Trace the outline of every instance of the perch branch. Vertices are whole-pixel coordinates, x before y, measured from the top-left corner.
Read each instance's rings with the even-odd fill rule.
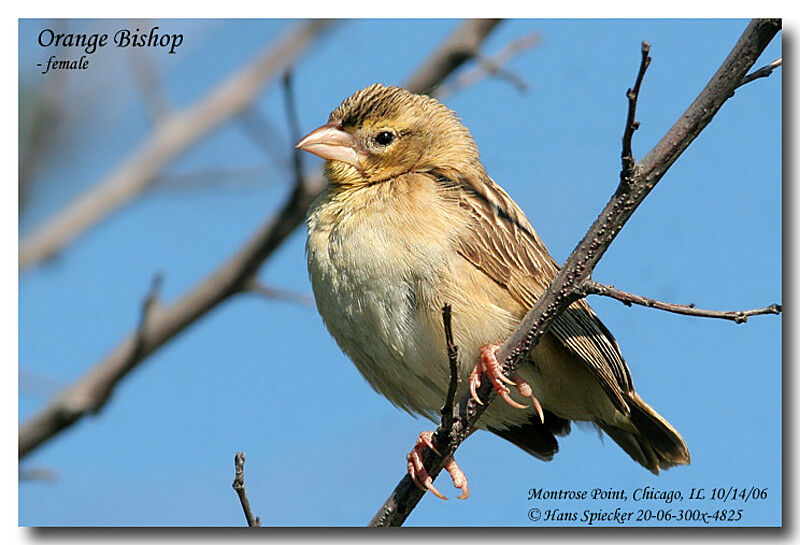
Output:
[[[171,115],[155,126],[152,132],[128,158],[104,180],[20,241],[19,268],[24,269],[52,257],[78,236],[110,214],[115,209],[131,201],[152,185],[161,171],[172,161],[202,138],[245,109],[255,100],[263,87],[298,59],[301,53],[330,26],[331,22],[326,20],[312,20],[290,31],[252,63],[233,75],[188,109]]]
[[[308,207],[324,188],[323,175],[319,172],[298,182],[286,201],[275,216],[270,219],[230,258],[188,292],[169,305],[153,307],[145,333],[138,342],[136,330],[130,334],[83,376],[49,402],[41,411],[22,424],[19,431],[18,450],[20,459],[85,416],[101,409],[119,382],[131,370],[159,348],[234,294],[245,292],[247,284],[263,263],[303,221]],[[459,65],[452,62],[453,55],[446,50],[474,40],[476,36],[484,38],[497,23],[488,24],[482,20],[467,20],[456,27],[446,42],[432,54],[431,59],[442,59],[440,63],[426,62],[420,72],[411,78],[411,82],[432,87],[449,76]],[[423,88],[408,85],[409,90],[420,93]]]
[[[619,290],[612,286],[602,284],[590,279],[584,283],[583,291],[585,295],[595,294],[612,298],[617,300],[628,306],[634,304],[689,316],[714,318],[730,320],[738,324],[745,323],[750,316],[770,314],[779,314],[783,311],[781,305],[775,304],[763,308],[740,311],[719,311],[699,309],[692,304],[687,305],[667,303]]]
[[[584,287],[593,270],[625,223],[674,162],[708,124],[739,83],[780,28],[780,20],[764,19],[751,21],[727,58],[695,100],[650,152],[633,169],[629,182],[620,185],[596,221],[592,225],[548,287],[509,338],[497,352],[497,357],[503,364],[507,377],[511,375],[536,345],[559,314],[571,304],[581,298]],[[430,476],[435,479],[442,468],[442,462],[452,456],[456,449],[473,430],[486,407],[496,394],[487,380],[477,389],[482,405],[466,394],[460,401],[458,407],[459,418],[454,422],[452,434],[456,435],[455,439],[440,449],[438,454],[428,449],[423,453],[423,462]],[[406,474],[370,522],[370,526],[400,526],[425,494],[414,485],[411,478]]]
[[[242,451],[236,453],[235,458],[235,477],[232,486],[236,492],[240,501],[242,509],[244,513],[248,527],[261,527],[261,519],[253,514],[245,489],[244,478],[244,469],[245,455]]]

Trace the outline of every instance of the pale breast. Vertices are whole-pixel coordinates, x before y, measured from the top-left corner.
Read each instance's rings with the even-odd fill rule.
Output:
[[[459,396],[466,392],[466,379],[483,345],[504,342],[525,312],[508,292],[459,255],[451,243],[461,226],[458,213],[441,200],[433,187],[419,186],[413,188],[394,183],[363,188],[352,194],[332,192],[323,195],[312,207],[308,222],[308,267],[318,310],[333,337],[371,386],[404,410],[437,419],[450,380],[440,308],[447,302],[453,309],[453,333],[460,352],[462,386]],[[584,366],[576,361],[569,380],[561,380],[562,350],[546,342],[533,353],[543,361],[519,369],[545,407],[570,419],[590,419],[595,411],[591,401],[599,386]],[[518,410],[504,403],[493,403],[481,418],[481,425],[503,428],[528,421],[533,410]],[[512,389],[512,396],[524,404],[524,400]]]

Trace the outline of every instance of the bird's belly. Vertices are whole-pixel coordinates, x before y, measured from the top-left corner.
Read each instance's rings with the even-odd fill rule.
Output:
[[[441,350],[427,353],[429,332],[425,330],[420,318],[416,291],[421,277],[429,273],[411,265],[396,251],[397,247],[378,233],[359,233],[360,236],[376,237],[371,252],[357,251],[352,244],[330,246],[330,240],[323,241],[315,248],[314,233],[309,233],[309,270],[317,307],[328,329],[343,351],[350,357],[366,380],[394,404],[413,413],[430,415],[440,409],[447,386],[447,363],[443,356],[444,339]]]

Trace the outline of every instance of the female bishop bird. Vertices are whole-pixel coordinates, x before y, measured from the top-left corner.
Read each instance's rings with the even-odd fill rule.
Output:
[[[487,174],[472,136],[453,111],[434,99],[396,87],[375,84],[353,94],[331,113],[328,122],[300,140],[297,147],[326,159],[327,188],[311,206],[308,217],[307,263],[318,309],[333,338],[374,388],[399,407],[435,420],[445,398],[450,376],[441,312],[444,303],[452,306],[452,330],[462,361],[463,391],[474,392],[484,376],[504,401],[490,404],[477,424],[541,459],[550,460],[558,449],[556,437],[568,434],[571,420],[592,422],[608,434],[628,455],[651,472],[690,462],[688,450],[679,433],[635,392],[629,370],[614,337],[584,300],[575,301],[558,319],[512,378],[504,376],[494,354],[555,276],[559,268],[519,207]],[[408,458],[408,469],[415,482],[441,497],[424,468],[420,455],[431,434],[424,431]],[[451,458],[445,466],[463,498],[469,495],[466,477]]]

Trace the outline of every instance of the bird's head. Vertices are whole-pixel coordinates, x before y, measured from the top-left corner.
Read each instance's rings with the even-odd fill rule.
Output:
[[[317,155],[327,160],[326,165],[329,180],[333,185],[355,186],[379,183],[409,172],[452,171],[467,173],[477,168],[482,169],[477,148],[468,130],[451,110],[433,98],[415,94],[401,88],[375,84],[357,92],[345,100],[330,114],[329,122],[308,134],[297,144],[298,148]]]

